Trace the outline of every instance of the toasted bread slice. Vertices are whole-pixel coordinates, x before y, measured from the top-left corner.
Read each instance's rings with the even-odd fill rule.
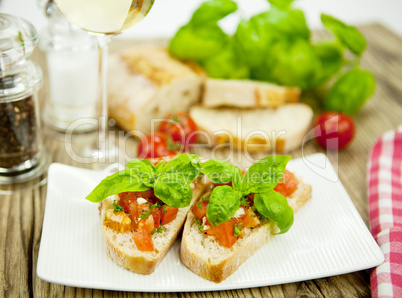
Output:
[[[197,138],[201,142],[206,141],[215,146],[225,146],[222,144],[227,144],[236,148],[251,152],[270,152],[284,153],[298,148],[302,145],[302,141],[310,126],[313,116],[313,110],[308,106],[301,103],[287,104],[275,109],[257,109],[207,108],[199,106],[191,108],[190,115],[197,125],[199,130],[205,131],[212,141],[210,142],[203,137]]]
[[[248,229],[244,229],[245,235],[236,242],[231,248],[227,248],[220,245],[214,237],[207,236],[199,231],[199,226],[194,220],[194,215],[189,211],[183,233],[180,251],[180,256],[184,265],[203,278],[218,283],[220,283],[232,274],[250,257],[260,248],[266,244],[279,230],[277,226],[272,222],[260,226],[252,230]],[[295,212],[305,204],[311,197],[311,186],[300,182],[298,188],[287,200]]]
[[[274,84],[263,82],[248,80],[233,80],[217,79],[207,78],[204,85],[204,90],[202,98],[202,104],[206,107],[220,107],[224,106],[228,107],[251,108],[265,107],[268,108],[275,108],[285,104],[297,102],[300,98],[301,90],[298,88],[279,86]]]
[[[197,183],[193,191],[193,199],[191,205],[185,208],[180,208],[175,220],[163,226],[163,233],[155,233],[152,237],[154,243],[155,251],[150,252],[146,251],[139,251],[132,237],[132,232],[119,233],[107,227],[104,224],[106,212],[111,209],[114,210],[113,203],[114,200],[119,201],[119,196],[107,198],[99,204],[100,219],[106,245],[107,250],[110,257],[114,261],[119,265],[132,271],[143,274],[152,274],[156,268],[168,252],[174,243],[183,226],[188,211],[204,192],[207,185],[203,183]]]
[[[185,63],[170,56],[166,48],[159,46],[139,46],[126,48],[111,55],[109,61],[108,92],[109,113],[123,129],[136,135],[135,129],[147,134],[161,124],[157,120],[162,120],[166,115],[175,111],[188,111],[191,106],[199,102],[202,84],[205,76],[203,71],[193,64]]]

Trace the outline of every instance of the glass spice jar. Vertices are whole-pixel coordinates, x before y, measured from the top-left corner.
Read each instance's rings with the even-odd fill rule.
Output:
[[[34,49],[37,42],[37,33],[34,27],[27,21],[17,17],[5,14],[0,14],[0,183],[8,180],[18,181],[17,176],[22,174],[27,177],[26,173],[38,166],[43,158],[42,145],[40,131],[40,122],[38,114],[38,103],[37,92],[42,82],[42,73],[39,67],[28,59]]]

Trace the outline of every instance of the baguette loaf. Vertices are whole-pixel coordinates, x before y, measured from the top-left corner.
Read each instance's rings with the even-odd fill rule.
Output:
[[[214,237],[204,235],[199,229],[199,225],[194,221],[195,217],[190,211],[185,224],[180,249],[180,256],[184,265],[203,278],[218,283],[220,283],[232,274],[249,258],[260,248],[266,244],[280,229],[272,222],[262,225],[252,230],[248,229],[244,229],[245,233],[243,237],[238,239],[236,243],[230,248],[222,247]],[[287,198],[290,207],[296,212],[311,198],[311,186],[300,182],[298,188],[291,196]]]
[[[202,104],[206,107],[219,107],[223,106],[245,108],[256,108],[260,107],[275,108],[288,103],[293,103],[298,101],[300,97],[301,91],[299,88],[284,87],[269,83],[247,80],[235,80],[213,79],[209,78],[205,80]]]
[[[112,260],[121,266],[137,273],[146,274],[152,274],[156,268],[168,252],[174,243],[183,226],[188,211],[204,192],[207,186],[202,183],[197,183],[193,191],[193,199],[190,206],[185,208],[180,208],[175,220],[163,226],[163,233],[155,233],[152,237],[155,249],[154,251],[139,251],[135,243],[131,231],[119,233],[109,228],[104,224],[106,212],[114,209],[113,203],[114,199],[118,202],[120,199],[118,195],[107,198],[99,204],[99,214],[107,251]]]
[[[152,121],[156,121],[175,111],[188,111],[189,107],[199,102],[202,83],[204,79],[203,72],[194,65],[187,64],[171,57],[165,47],[149,46],[127,48],[110,56],[109,63],[108,91],[109,101],[109,113],[123,129],[134,134],[133,130],[138,130],[144,133],[149,133],[152,128]],[[160,123],[156,122],[155,130]]]
[[[299,103],[287,104],[275,109],[243,109],[221,108],[214,109],[198,106],[191,108],[190,115],[197,125],[199,130],[206,132],[212,142],[212,145],[219,146],[223,144],[229,144],[236,148],[251,152],[273,151],[278,153],[282,153],[290,151],[300,147],[302,143],[303,138],[307,132],[313,117],[313,111],[309,106]],[[206,141],[201,136],[198,141]]]

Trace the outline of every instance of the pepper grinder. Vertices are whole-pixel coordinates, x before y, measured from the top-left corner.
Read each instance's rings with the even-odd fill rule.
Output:
[[[42,83],[42,73],[40,68],[29,59],[37,43],[37,31],[28,21],[11,15],[0,14],[0,185],[24,182],[31,180],[41,175],[46,171],[48,163],[48,157],[43,149],[38,112],[38,101],[37,92]]]

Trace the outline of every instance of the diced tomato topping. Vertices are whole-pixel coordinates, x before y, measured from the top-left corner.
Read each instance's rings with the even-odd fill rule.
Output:
[[[274,189],[274,190],[280,193],[284,196],[287,197],[293,194],[296,190],[298,186],[298,181],[294,174],[287,170],[285,170],[285,172],[282,178],[284,182],[278,183]]]
[[[253,206],[254,204],[254,198],[255,194],[254,193],[250,193],[252,194],[247,195],[248,200],[252,203]]]
[[[241,224],[243,228],[254,228],[258,226],[261,222],[253,211],[247,208],[246,213],[241,219]]]
[[[147,218],[141,219],[138,224],[138,229],[145,229],[149,232],[152,232],[155,228],[154,220],[152,215],[151,215]]]
[[[206,234],[209,236],[215,236],[219,242],[220,245],[229,248],[233,246],[236,241],[237,241],[238,237],[234,236],[234,225],[237,221],[233,219],[230,220],[217,226],[215,226],[211,227],[204,232]]]
[[[154,247],[152,239],[152,234],[151,236],[150,232],[145,229],[137,229],[133,231],[133,238],[138,250],[143,251],[154,251]]]
[[[199,201],[197,204],[196,203],[192,209],[192,212],[197,219],[202,220],[203,217],[206,216],[207,208],[209,201]]]
[[[168,206],[163,206],[162,209],[162,213],[161,224],[164,225],[169,223],[173,221],[176,217],[178,212],[178,208],[176,208]]]
[[[156,229],[160,227],[162,215],[162,209],[160,208],[154,207],[151,211],[152,216],[153,216],[154,221],[154,225]]]
[[[229,181],[231,182],[219,184],[215,183],[217,184],[214,183],[214,187],[227,185],[231,187],[232,187],[232,181]]]

